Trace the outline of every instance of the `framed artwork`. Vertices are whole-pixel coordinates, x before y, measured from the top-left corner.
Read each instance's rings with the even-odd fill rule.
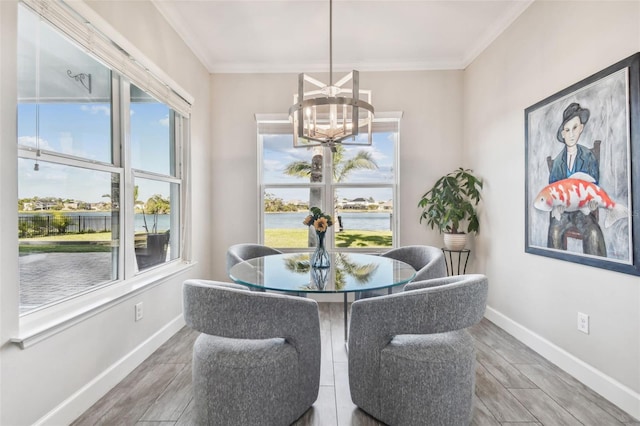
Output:
[[[640,205],[640,52],[625,59],[525,109],[525,252],[640,276],[640,223],[638,217]]]

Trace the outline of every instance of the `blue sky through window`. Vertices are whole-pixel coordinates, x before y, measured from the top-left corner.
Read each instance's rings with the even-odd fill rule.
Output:
[[[39,119],[40,129],[36,133],[36,103],[19,103],[18,108],[18,144],[24,146],[58,153],[104,163],[111,163],[111,110],[109,103],[40,103]],[[74,167],[42,167],[44,162],[40,161],[41,166],[40,171],[33,171],[34,160],[22,160],[19,164],[19,198],[44,197],[61,197],[93,203],[104,201],[105,185],[97,183],[103,180],[103,176],[92,183],[86,170]],[[135,126],[135,139],[131,145],[137,149],[133,156],[138,159],[138,166],[142,169],[159,173],[169,174],[169,109],[165,104],[157,103],[134,103],[131,108],[132,130]],[[138,195],[141,200],[145,200],[156,193],[166,192],[165,185],[149,185]],[[109,173],[94,172],[96,176]],[[39,145],[36,141],[38,133]]]
[[[307,178],[303,178],[288,176],[284,172],[287,165],[296,161],[310,162],[315,148],[293,148],[292,135],[263,135],[264,146],[263,153],[263,180],[265,184],[308,183]],[[390,132],[373,133],[373,143],[371,147],[359,146],[345,146],[344,158],[348,159],[356,155],[358,151],[365,150],[371,152],[373,157],[379,168],[375,170],[364,169],[352,171],[342,183],[357,184],[369,184],[373,183],[388,184],[394,182],[394,147],[395,133]],[[360,188],[354,189],[342,188],[339,196],[351,199],[360,197],[367,198],[371,197],[378,201],[388,201],[390,191],[386,188]],[[278,189],[278,195],[286,201],[299,199],[299,190]]]

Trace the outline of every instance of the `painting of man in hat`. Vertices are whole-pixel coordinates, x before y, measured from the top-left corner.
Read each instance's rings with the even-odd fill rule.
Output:
[[[578,173],[584,173],[593,178],[593,182],[597,184],[599,180],[599,163],[592,151],[578,142],[590,117],[590,109],[583,108],[579,103],[573,102],[566,107],[563,113],[562,121],[556,132],[556,139],[565,146],[554,159],[551,168],[549,178],[549,184],[571,177]],[[570,212],[563,212],[559,219],[552,216],[550,219],[548,235],[548,247],[556,249],[563,249],[563,238],[566,232],[573,227],[577,228],[583,239],[583,252],[587,254],[606,257],[606,246],[602,231],[594,214],[584,214],[578,210]],[[590,206],[592,211],[596,211],[597,204]]]
[[[640,175],[632,171],[640,165],[640,150],[635,149],[640,142],[640,130],[631,125],[640,121],[640,97],[640,52],[537,102],[525,109],[525,252],[613,270],[640,275],[640,257],[634,255],[635,247],[640,247],[640,225],[633,223],[640,208]]]

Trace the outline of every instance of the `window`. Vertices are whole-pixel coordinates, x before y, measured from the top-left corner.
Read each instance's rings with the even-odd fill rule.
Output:
[[[180,153],[176,149],[176,138],[180,137],[176,129],[176,114],[166,105],[158,101],[132,84],[130,88],[130,142],[134,184],[133,200],[137,267],[142,270],[179,257],[179,225],[180,180],[177,175],[176,158]]]
[[[350,250],[362,249],[372,251],[393,247],[398,233],[395,212],[397,188],[397,151],[399,136],[399,117],[376,119],[373,128],[373,143],[371,147],[351,146],[338,146],[336,152],[324,147],[304,148],[294,148],[291,126],[288,121],[262,120],[258,116],[258,142],[261,161],[259,204],[262,208],[261,232],[263,244],[282,249],[298,249],[315,245],[315,235],[302,224],[311,207],[315,206],[332,215],[335,224],[327,235],[327,246]]]
[[[18,103],[17,107],[18,159],[18,220],[20,279],[20,313],[25,314],[129,278],[181,257],[180,230],[182,178],[181,153],[188,134],[188,117],[157,98],[149,88],[133,83],[133,78],[91,54],[25,5],[20,5],[18,24]],[[88,28],[82,21],[78,28]]]

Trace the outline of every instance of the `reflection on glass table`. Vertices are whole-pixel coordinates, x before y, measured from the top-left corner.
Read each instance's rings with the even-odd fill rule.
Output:
[[[254,258],[234,265],[229,272],[229,276],[234,282],[254,288],[295,293],[344,293],[345,341],[347,337],[347,294],[392,287],[405,284],[414,278],[416,271],[408,264],[391,258],[348,252],[331,252],[331,267],[324,269],[311,268],[309,261],[310,253],[304,253],[288,253]]]

